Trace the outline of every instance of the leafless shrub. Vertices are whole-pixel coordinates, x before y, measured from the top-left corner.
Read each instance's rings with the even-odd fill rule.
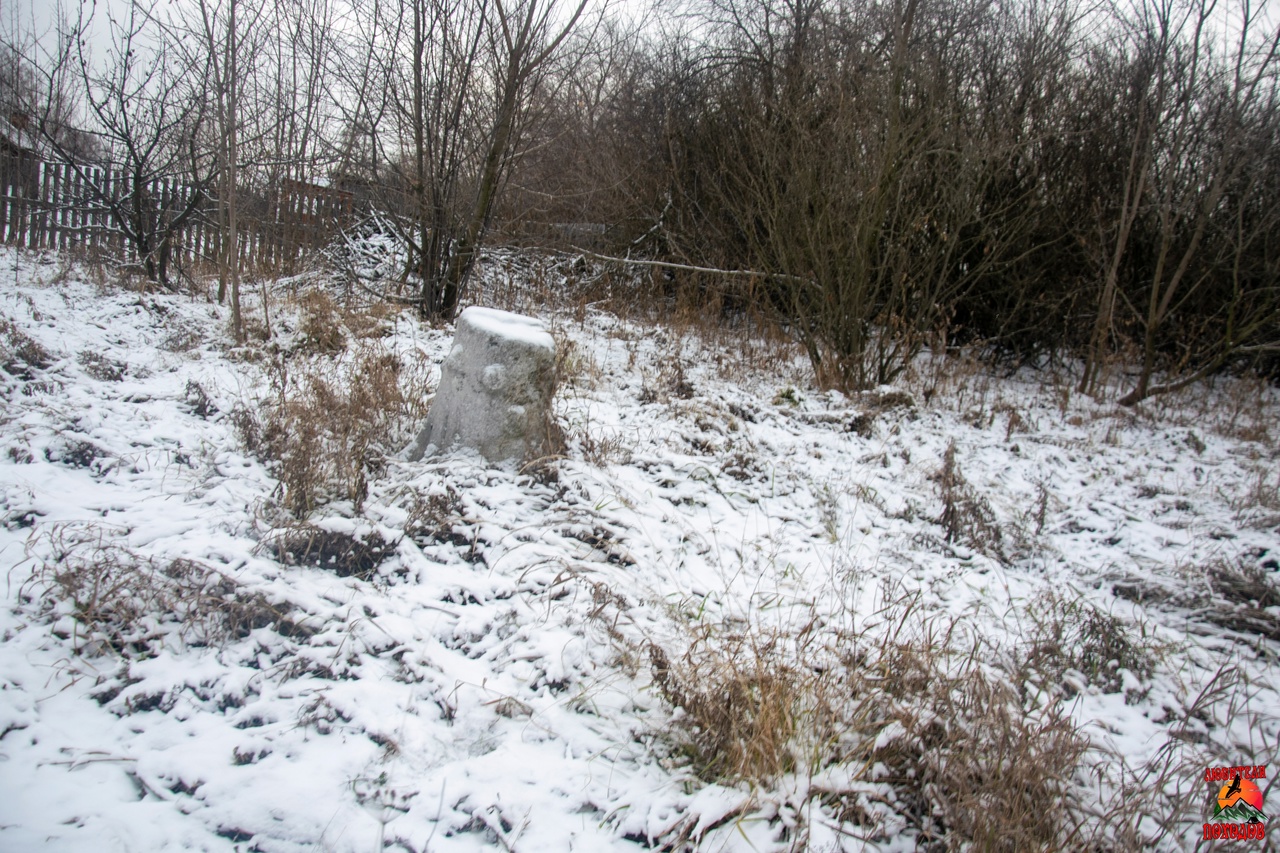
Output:
[[[110,650],[127,657],[151,657],[175,637],[191,645],[217,645],[247,636],[253,630],[270,626],[286,636],[305,635],[308,631],[292,619],[290,607],[273,603],[260,593],[246,593],[233,579],[209,565],[190,559],[159,560],[142,556],[115,541],[123,532],[101,527],[61,525],[31,544],[29,552],[47,551],[23,589],[24,599],[42,601],[51,616],[68,615],[75,621],[73,640],[79,653],[92,655]]]

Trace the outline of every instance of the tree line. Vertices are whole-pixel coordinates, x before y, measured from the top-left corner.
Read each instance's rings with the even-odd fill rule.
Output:
[[[1280,87],[1280,25],[1257,0],[1125,0],[1092,6],[1068,0],[691,0],[677,12],[657,7],[640,20],[579,0],[197,0],[162,7],[135,0],[110,23],[107,50],[90,56],[87,17],[64,21],[55,49],[9,34],[0,92],[35,121],[43,140],[69,162],[109,157],[141,177],[173,172],[214,199],[225,253],[220,297],[239,305],[235,258],[241,195],[268,192],[285,180],[322,181],[355,195],[400,249],[394,284],[428,318],[452,318],[484,241],[522,241],[564,250],[585,232],[604,256],[666,266],[652,286],[715,295],[725,311],[748,303],[767,309],[804,346],[820,384],[851,389],[893,381],[927,345],[980,341],[995,355],[1028,362],[1067,354],[1081,359],[1080,391],[1095,391],[1115,358],[1133,366],[1122,403],[1134,403],[1229,367],[1280,374]]]

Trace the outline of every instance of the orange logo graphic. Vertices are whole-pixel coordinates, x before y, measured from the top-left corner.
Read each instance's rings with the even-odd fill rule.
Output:
[[[1203,830],[1203,839],[1229,839],[1264,840],[1266,830],[1263,795],[1255,780],[1266,778],[1266,765],[1261,766],[1219,767],[1206,769],[1205,780],[1213,785],[1217,791],[1210,823],[1204,823]]]

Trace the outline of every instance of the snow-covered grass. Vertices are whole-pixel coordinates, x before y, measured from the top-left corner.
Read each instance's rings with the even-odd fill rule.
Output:
[[[0,637],[0,848],[119,850],[905,850],[974,844],[975,849],[1194,848],[1207,812],[1206,765],[1266,764],[1279,750],[1280,478],[1276,389],[1245,380],[1221,380],[1131,411],[1073,393],[1068,367],[995,373],[964,353],[923,358],[899,387],[850,396],[810,388],[801,356],[766,334],[699,319],[647,322],[632,295],[560,295],[549,317],[559,344],[565,457],[495,468],[466,453],[409,464],[398,453],[418,426],[451,334],[382,308],[369,313],[291,281],[247,309],[268,340],[233,348],[225,310],[201,298],[136,292],[100,282],[53,256],[0,252],[0,557],[7,569]],[[528,260],[506,258],[480,299],[524,312],[560,281]]]

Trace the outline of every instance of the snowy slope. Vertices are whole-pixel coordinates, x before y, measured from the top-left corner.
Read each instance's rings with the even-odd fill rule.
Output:
[[[0,345],[6,347],[0,420],[0,554],[7,580],[0,630],[0,841],[3,850],[336,850],[632,850],[663,845],[713,850],[834,849],[916,849],[928,828],[904,815],[909,794],[872,774],[842,782],[822,767],[765,785],[700,780],[684,754],[674,711],[654,684],[652,643],[676,657],[693,641],[734,627],[789,638],[808,630],[890,630],[874,617],[894,601],[979,638],[986,667],[1022,654],[1056,607],[1070,629],[1102,613],[1154,651],[1150,672],[1101,659],[1098,672],[1066,671],[1050,690],[1092,744],[1076,782],[1113,797],[1125,777],[1175,753],[1180,764],[1159,783],[1182,809],[1162,846],[1190,849],[1199,833],[1204,764],[1268,763],[1280,744],[1277,655],[1280,606],[1233,600],[1214,574],[1245,569],[1275,583],[1280,547],[1280,400],[1274,390],[1228,380],[1133,414],[1075,395],[1043,370],[1000,379],[955,357],[922,362],[901,388],[854,398],[806,389],[802,364],[741,365],[723,342],[621,319],[597,307],[553,316],[567,375],[556,406],[569,443],[565,458],[530,468],[490,467],[465,453],[415,464],[390,457],[359,508],[337,498],[311,512],[309,529],[384,548],[371,571],[346,576],[280,544],[296,533],[271,467],[246,449],[233,414],[271,395],[269,358],[229,346],[226,310],[198,297],[145,295],[102,284],[53,256],[0,253]],[[398,315],[377,344],[428,378],[447,352],[450,335]],[[95,635],[74,618],[68,588],[84,608],[131,600],[124,636]],[[866,794],[862,823],[836,812],[813,792],[836,784]],[[941,474],[952,446],[962,517],[949,537]],[[285,344],[299,324],[282,289],[273,320]]]

